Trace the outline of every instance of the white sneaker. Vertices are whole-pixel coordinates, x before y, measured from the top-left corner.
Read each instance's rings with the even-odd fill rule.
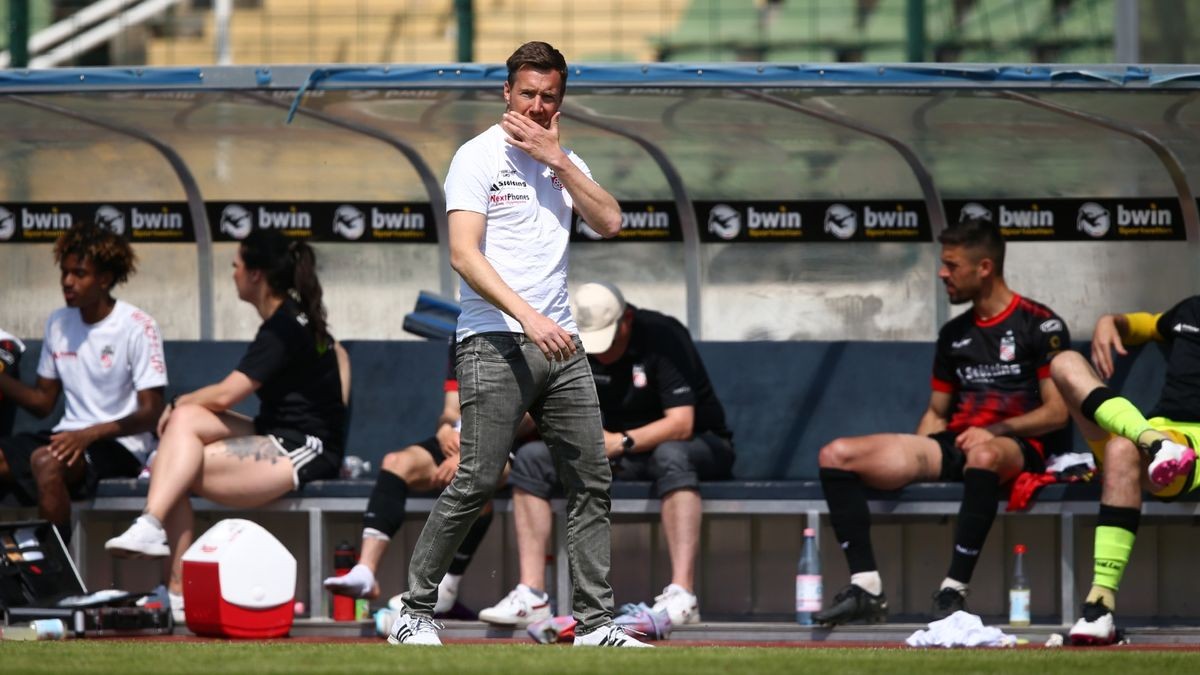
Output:
[[[1193,449],[1176,443],[1170,440],[1160,439],[1151,444],[1150,449],[1153,458],[1148,468],[1148,472],[1151,482],[1160,487],[1165,487],[1178,477],[1187,474],[1191,471],[1196,460],[1196,454]]]
[[[651,644],[644,643],[632,637],[626,629],[615,624],[610,624],[583,635],[575,635],[573,647],[614,647],[637,648],[654,648]]]
[[[480,611],[479,620],[489,623],[502,626],[525,627],[530,624],[550,618],[551,613],[547,594],[539,594],[524,584],[520,584],[496,605]]]
[[[442,646],[437,630],[443,627],[429,618],[410,614],[402,611],[396,617],[389,632],[387,640],[390,644],[421,645],[426,646]]]
[[[1069,634],[1070,644],[1080,646],[1096,646],[1111,645],[1117,641],[1117,633],[1112,611],[1101,602],[1084,603],[1083,610],[1083,617],[1078,620],[1072,628]]]
[[[138,558],[155,558],[168,557],[170,553],[165,530],[153,524],[140,515],[124,533],[108,540],[104,547],[115,557]]]
[[[656,612],[666,612],[671,620],[671,624],[675,626],[699,622],[698,597],[677,584],[671,584],[664,588],[662,594],[656,596],[652,610]]]

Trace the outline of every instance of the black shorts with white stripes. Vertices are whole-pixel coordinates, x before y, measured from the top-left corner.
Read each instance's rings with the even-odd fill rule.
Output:
[[[294,476],[294,485],[298,488],[312,481],[338,478],[343,458],[339,454],[326,450],[325,445],[321,439],[297,431],[285,429],[275,429],[265,435],[273,441],[280,453],[292,460]]]

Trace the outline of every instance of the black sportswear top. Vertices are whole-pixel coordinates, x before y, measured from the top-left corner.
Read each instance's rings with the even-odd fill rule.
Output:
[[[665,409],[687,405],[694,406],[694,434],[710,431],[728,438],[730,433],[726,426],[724,410],[716,395],[701,359],[686,328],[675,319],[654,311],[634,308],[633,324],[629,343],[625,352],[616,362],[606,365],[589,356],[600,404],[604,429],[619,432],[637,428],[663,418]]]
[[[320,438],[326,452],[342,454],[346,430],[346,410],[343,403],[337,358],[332,345],[319,349],[312,332],[307,326],[307,318],[297,303],[289,298],[260,327],[255,338],[236,369],[262,385],[257,392],[261,405],[255,424],[257,434],[269,434],[283,430],[293,430]]]
[[[1166,378],[1158,403],[1151,413],[1151,417],[1161,416],[1177,421],[1200,421],[1200,296],[1192,296],[1182,301],[1160,316],[1156,325],[1157,330],[1164,340],[1163,345],[1167,358]]]

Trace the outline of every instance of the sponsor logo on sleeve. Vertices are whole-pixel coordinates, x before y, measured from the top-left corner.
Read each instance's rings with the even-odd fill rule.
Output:
[[[1051,319],[1041,323],[1039,327],[1042,332],[1049,333],[1059,332],[1063,330],[1063,325],[1060,319]]]

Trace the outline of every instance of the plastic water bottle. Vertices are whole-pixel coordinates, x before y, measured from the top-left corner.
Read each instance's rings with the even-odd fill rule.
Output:
[[[804,533],[804,540],[796,578],[796,621],[802,625],[813,625],[813,614],[821,610],[823,591],[819,560],[814,528],[805,528]]]
[[[334,576],[342,576],[350,572],[357,561],[357,553],[354,547],[347,541],[342,541],[334,551]],[[334,594],[333,598],[332,617],[335,621],[354,621],[356,617],[356,604],[355,599],[348,596]]]
[[[1017,544],[1014,548],[1015,557],[1013,579],[1009,594],[1009,624],[1015,626],[1030,626],[1030,590],[1024,567],[1024,557],[1027,550],[1025,545]]]
[[[344,457],[342,468],[340,472],[341,479],[359,479],[370,473],[371,469],[371,462],[354,455],[348,455]]]

